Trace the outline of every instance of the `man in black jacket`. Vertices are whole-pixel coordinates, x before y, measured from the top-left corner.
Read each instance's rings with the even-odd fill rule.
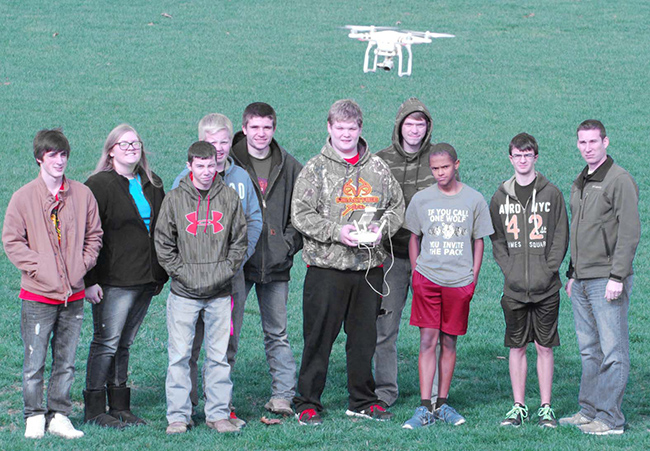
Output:
[[[272,392],[270,400],[265,404],[265,408],[272,412],[285,415],[292,415],[291,401],[295,393],[295,380],[296,366],[287,336],[287,304],[289,289],[290,269],[293,263],[293,257],[302,247],[302,235],[291,225],[290,214],[291,199],[295,180],[303,166],[273,139],[276,128],[276,115],[274,109],[266,103],[257,102],[248,105],[244,111],[242,121],[242,131],[235,134],[231,153],[236,163],[248,172],[252,180],[262,209],[263,227],[255,252],[245,265],[246,293],[255,285],[260,310],[266,356],[272,378]]]

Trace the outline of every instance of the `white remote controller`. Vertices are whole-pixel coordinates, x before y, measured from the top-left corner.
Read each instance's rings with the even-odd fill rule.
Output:
[[[378,239],[384,226],[386,221],[383,220],[377,232],[374,232],[363,227],[360,229],[358,225],[355,220],[355,225],[357,228],[357,230],[350,232],[350,236],[357,241],[358,245],[374,245]]]

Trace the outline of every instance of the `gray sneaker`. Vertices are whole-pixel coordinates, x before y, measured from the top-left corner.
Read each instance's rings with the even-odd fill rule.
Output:
[[[215,430],[219,433],[237,433],[242,431],[228,420],[230,419],[222,419],[215,421],[206,421],[206,425],[211,429]]]
[[[595,435],[619,435],[624,433],[624,427],[612,427],[606,424],[599,420],[595,420],[589,423],[578,427],[583,433]]]
[[[559,425],[565,425],[580,426],[585,425],[592,422],[593,420],[588,418],[581,413],[579,411],[573,415],[568,417],[564,417],[559,420]]]
[[[265,409],[273,413],[286,416],[295,414],[292,408],[289,400],[282,398],[272,398],[264,405]]]

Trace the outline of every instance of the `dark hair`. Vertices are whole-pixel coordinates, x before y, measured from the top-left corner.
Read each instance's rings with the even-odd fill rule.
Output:
[[[242,116],[242,123],[243,127],[246,127],[249,120],[253,117],[261,117],[265,118],[268,117],[272,119],[274,130],[276,127],[277,120],[275,110],[269,104],[262,102],[255,102],[248,105],[245,109]]]
[[[429,155],[429,161],[434,155],[439,155],[446,154],[450,156],[453,162],[455,162],[458,160],[457,153],[453,146],[447,143],[437,143],[432,149]]]
[[[599,130],[601,139],[603,139],[607,136],[605,126],[598,120],[590,119],[582,122],[578,127],[576,133],[583,130]]]
[[[537,157],[538,153],[538,145],[534,137],[526,133],[520,133],[514,137],[511,141],[509,145],[509,154],[512,155],[513,148],[515,148],[523,152],[532,150]]]
[[[429,163],[432,157],[438,155],[448,155],[452,159],[453,164],[458,160],[457,153],[453,146],[447,143],[439,143],[435,144],[429,154]],[[456,180],[460,182],[461,181],[459,171],[455,170],[455,176]]]
[[[54,152],[55,154],[62,153],[64,154],[66,158],[70,156],[70,147],[68,139],[65,136],[60,128],[54,129],[44,129],[37,132],[33,142],[34,156],[39,167],[45,153]]]
[[[214,157],[216,158],[216,151],[215,147],[211,144],[205,141],[197,141],[190,146],[188,150],[188,163],[192,163],[194,158],[204,159],[208,159]]]

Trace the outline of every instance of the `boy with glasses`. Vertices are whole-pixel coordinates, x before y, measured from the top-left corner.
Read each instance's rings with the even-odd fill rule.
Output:
[[[514,400],[514,405],[500,425],[519,427],[528,417],[528,409],[525,403],[525,388],[527,372],[527,361],[526,352],[528,343],[534,342],[537,352],[537,365],[541,402],[538,412],[538,426],[556,428],[557,422],[551,403],[551,395],[554,366],[553,347],[560,345],[557,328],[558,322],[561,282],[558,271],[568,248],[568,221],[562,193],[541,174],[534,169],[538,158],[538,145],[534,137],[523,132],[512,139],[509,146],[510,161],[514,168],[514,175],[499,186],[490,203],[490,212],[495,233],[491,236],[494,257],[505,277],[503,293],[501,301],[506,323],[505,346],[509,347],[509,368]]]

